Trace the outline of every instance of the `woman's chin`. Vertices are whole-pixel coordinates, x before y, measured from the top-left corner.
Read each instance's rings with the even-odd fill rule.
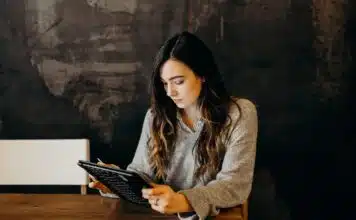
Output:
[[[185,105],[181,103],[175,103],[178,108],[183,109],[185,108]]]
[[[178,108],[183,109],[187,106],[182,102],[180,101],[174,101],[174,102]]]
[[[175,103],[177,107],[177,108],[181,109],[185,109],[190,108],[196,105],[194,104],[193,104],[185,102],[179,101],[180,102],[175,102]]]

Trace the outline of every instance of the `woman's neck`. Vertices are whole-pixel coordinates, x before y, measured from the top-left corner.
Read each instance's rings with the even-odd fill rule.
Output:
[[[193,106],[191,106],[184,109],[181,109],[180,111],[183,121],[186,125],[192,129],[197,121],[198,121],[201,116],[201,114],[198,107],[195,105]]]

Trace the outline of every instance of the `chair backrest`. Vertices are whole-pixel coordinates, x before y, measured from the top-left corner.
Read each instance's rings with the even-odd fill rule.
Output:
[[[242,214],[243,220],[248,220],[248,201],[249,203],[248,199],[244,204],[243,202],[241,209],[242,207]]]
[[[0,140],[0,185],[82,185],[87,185],[89,181],[87,173],[77,165],[78,160],[89,160],[90,156],[89,141],[85,139],[58,139],[42,140]]]

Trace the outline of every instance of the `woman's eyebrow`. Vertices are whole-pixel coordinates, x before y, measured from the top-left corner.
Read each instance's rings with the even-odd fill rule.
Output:
[[[182,78],[185,76],[181,75],[177,75],[179,76],[174,76],[168,79],[170,81],[178,78]],[[162,77],[161,80],[161,81],[165,81]]]

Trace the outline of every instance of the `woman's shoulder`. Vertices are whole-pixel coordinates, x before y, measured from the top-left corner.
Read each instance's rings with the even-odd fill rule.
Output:
[[[243,98],[232,97],[231,103],[229,111],[229,119],[227,123],[228,128],[230,129],[227,130],[234,133],[229,133],[234,136],[235,135],[240,136],[242,131],[244,133],[248,131],[253,131],[251,132],[255,133],[257,132],[258,124],[258,117],[257,113],[256,106],[253,102],[247,99]]]
[[[257,111],[256,106],[251,100],[244,98],[235,97],[231,97],[231,102],[229,110],[229,115],[233,118],[235,118],[244,117],[252,114],[253,115],[257,114]]]
[[[146,111],[144,121],[148,122],[152,122],[153,116],[153,110],[150,108],[149,107]]]

